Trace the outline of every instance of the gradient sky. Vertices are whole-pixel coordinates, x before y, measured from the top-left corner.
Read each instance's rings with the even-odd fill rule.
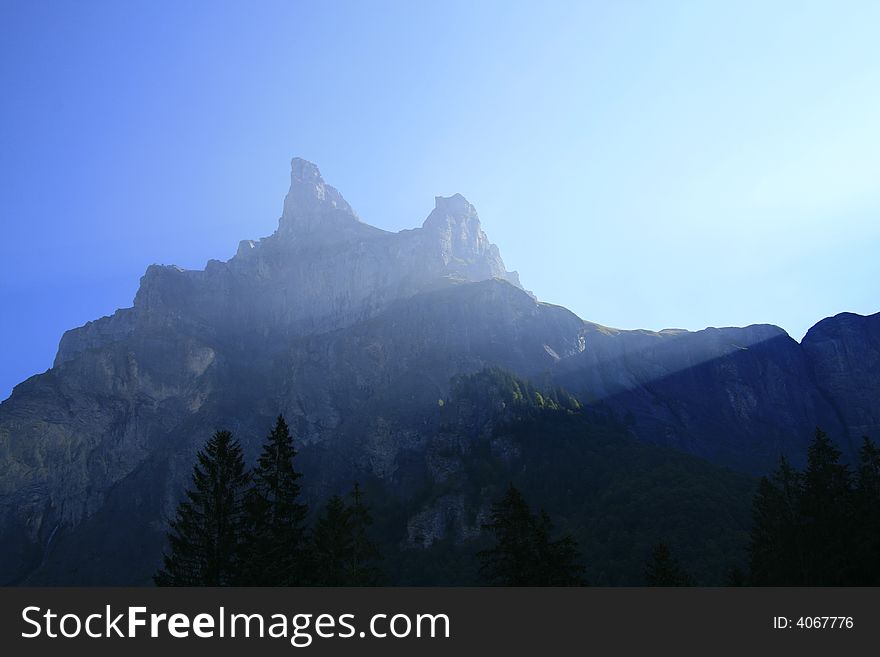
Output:
[[[842,311],[880,312],[880,51],[878,2],[431,2],[0,2],[0,400],[21,380],[50,366],[62,331],[131,304],[141,274],[154,261],[201,269],[209,258],[229,259],[241,239],[269,235],[276,227],[294,154],[314,161],[367,222],[391,231],[421,225],[437,196],[461,192],[478,208],[485,229],[507,263],[541,299],[567,306],[584,318],[622,328],[706,327],[775,322],[798,340],[815,321]]]

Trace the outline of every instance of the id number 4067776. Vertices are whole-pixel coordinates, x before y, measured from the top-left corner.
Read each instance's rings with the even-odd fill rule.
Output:
[[[848,616],[801,616],[797,620],[782,616],[775,616],[773,619],[773,625],[774,629],[852,629],[854,625],[853,618]]]

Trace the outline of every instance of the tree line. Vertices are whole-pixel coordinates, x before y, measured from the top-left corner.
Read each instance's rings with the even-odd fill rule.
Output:
[[[841,461],[841,454],[824,431],[818,428],[807,452],[807,466],[802,472],[794,468],[783,457],[772,476],[761,478],[753,503],[753,522],[750,535],[748,573],[734,566],[728,573],[728,586],[880,586],[880,450],[869,438],[864,437],[855,471]],[[552,526],[546,513],[533,514],[519,491],[512,486],[501,501],[494,506],[490,523],[484,526],[496,534],[496,546],[480,553],[481,569],[490,583],[513,586],[586,585],[577,544],[570,535],[554,540],[549,537]],[[644,581],[648,586],[693,586],[697,582],[681,565],[666,543],[654,544],[645,566]]]
[[[373,521],[357,482],[346,500],[337,494],[330,498],[311,527],[307,527],[308,506],[301,501],[301,475],[294,467],[296,452],[290,430],[282,415],[278,417],[253,470],[246,470],[242,448],[229,431],[217,431],[198,452],[189,487],[178,506],[167,536],[169,548],[154,579],[157,586],[369,586],[381,583],[380,552],[368,533]],[[495,546],[477,554],[487,584],[517,586],[566,586],[586,584],[577,544],[570,535],[551,539],[553,526],[546,512],[532,513],[521,493],[511,485],[505,496],[493,506],[491,521],[482,528],[495,536]]]
[[[346,497],[332,496],[309,527],[309,507],[301,500],[301,474],[295,470],[293,438],[283,417],[279,416],[252,470],[246,470],[241,447],[229,431],[217,431],[198,454],[190,485],[170,526],[164,564],[154,578],[159,586],[369,586],[381,583],[380,551],[370,535],[372,517],[357,483]],[[807,451],[806,470],[798,471],[783,458],[773,475],[761,479],[754,501],[747,572],[733,567],[728,576],[728,585],[880,585],[880,450],[865,437],[855,473],[840,460],[841,453],[820,429]],[[554,537],[554,526],[546,511],[533,512],[521,491],[511,485],[491,509],[488,521],[482,526],[488,546],[476,554],[484,584],[503,586],[583,586],[589,584],[578,544],[570,534]],[[655,543],[644,565],[644,583],[650,586],[692,586],[695,579],[684,569],[666,543]]]
[[[168,534],[169,552],[165,554],[163,566],[153,579],[158,586],[368,586],[380,583],[379,552],[368,534],[372,519],[357,483],[346,500],[337,495],[331,497],[311,528],[307,526],[308,507],[301,499],[300,473],[294,467],[295,450],[289,428],[283,417],[279,416],[263,447],[255,467],[249,472],[245,467],[241,446],[229,431],[217,431],[198,454],[190,486],[178,507]]]
[[[880,451],[868,437],[864,438],[855,472],[840,460],[841,453],[822,430],[818,429],[807,451],[807,465],[804,471],[795,470],[783,457],[773,475],[761,479],[754,503],[754,520],[751,537],[749,573],[744,583],[761,586],[875,586],[880,584]]]

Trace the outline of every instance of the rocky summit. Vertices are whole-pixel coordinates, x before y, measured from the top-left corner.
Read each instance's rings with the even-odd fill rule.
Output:
[[[683,331],[622,331],[582,320],[564,308],[542,303],[525,290],[482,230],[476,209],[461,196],[440,197],[420,228],[391,233],[366,225],[312,163],[297,158],[291,162],[291,182],[276,232],[260,241],[243,241],[229,262],[211,260],[200,272],[153,264],[143,275],[133,306],[64,333],[52,368],[19,384],[0,409],[0,584],[31,583],[141,584],[148,582],[161,556],[165,529],[188,478],[196,452],[216,428],[230,428],[252,460],[275,415],[286,415],[300,444],[310,499],[320,500],[358,478],[370,477],[405,497],[465,466],[469,448],[445,435],[438,415],[457,377],[497,367],[529,380],[539,389],[566,388],[583,404],[618,418],[630,436],[752,475],[767,472],[782,454],[798,461],[816,426],[824,427],[851,459],[862,435],[880,436],[880,314],[866,317],[846,313],[820,321],[800,344],[774,325]],[[422,545],[449,535],[465,536],[491,501],[464,502],[452,492],[402,508],[409,544]],[[476,410],[465,415],[475,436],[486,421]]]

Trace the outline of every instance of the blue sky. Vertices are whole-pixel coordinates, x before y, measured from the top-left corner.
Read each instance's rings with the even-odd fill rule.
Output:
[[[153,261],[201,269],[209,258],[230,258],[240,239],[264,237],[275,229],[294,154],[314,161],[367,222],[391,231],[419,225],[431,210],[434,196],[462,192],[478,209],[485,229],[508,263],[541,299],[567,306],[584,318],[621,328],[705,327],[775,322],[798,339],[817,319],[843,311],[880,312],[880,184],[880,2],[441,2],[0,2],[0,400],[21,380],[50,366],[62,331],[131,304],[141,273]]]

